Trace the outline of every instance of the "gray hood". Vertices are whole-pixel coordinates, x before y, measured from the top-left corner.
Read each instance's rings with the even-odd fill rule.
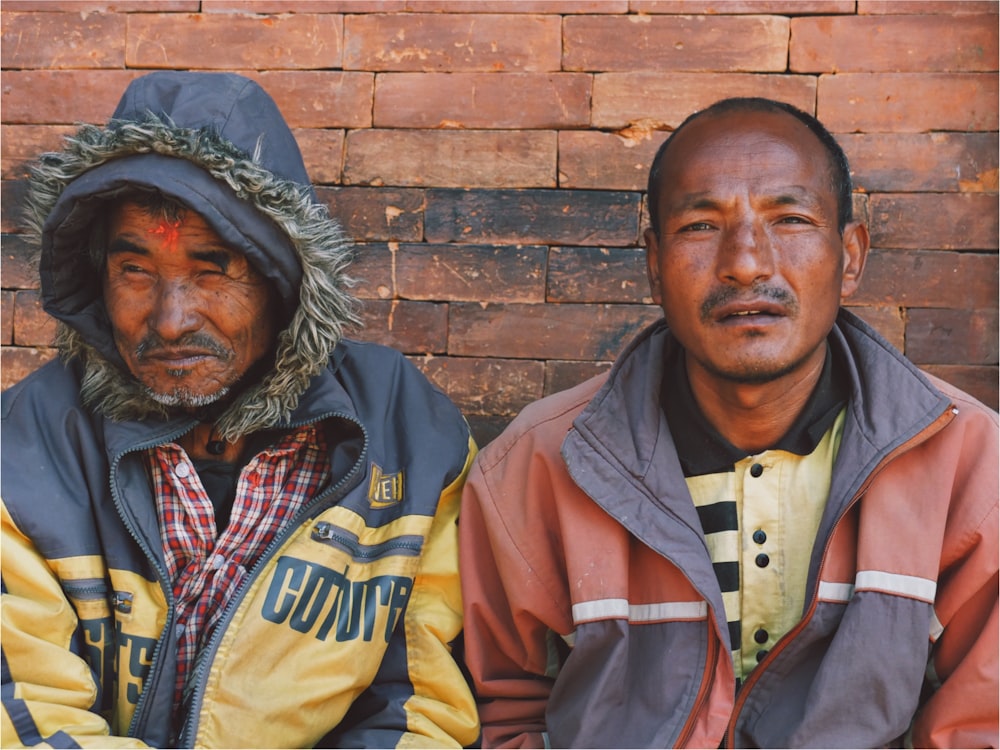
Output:
[[[288,416],[313,378],[325,367],[346,326],[358,322],[345,271],[352,253],[339,225],[316,199],[294,137],[271,98],[254,82],[235,74],[156,72],[132,81],[107,127],[82,126],[61,152],[43,155],[31,173],[28,196],[28,224],[39,244],[43,308],[60,322],[57,344],[63,357],[81,359],[86,371],[81,393],[86,403],[116,422],[169,415],[169,410],[146,396],[126,368],[114,344],[101,293],[101,275],[89,257],[90,226],[111,199],[129,187],[154,187],[198,212],[228,245],[244,253],[276,290],[284,317],[273,366],[250,382],[213,417],[220,435],[229,439],[280,423]]]

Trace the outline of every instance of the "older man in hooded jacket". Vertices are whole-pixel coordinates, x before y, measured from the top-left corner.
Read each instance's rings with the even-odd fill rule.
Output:
[[[40,241],[40,275],[45,310],[59,321],[59,357],[3,394],[2,745],[262,747],[468,745],[479,731],[473,699],[451,651],[462,630],[456,546],[457,501],[476,447],[458,410],[394,350],[343,339],[344,326],[356,321],[345,278],[349,244],[313,192],[294,138],[270,97],[254,82],[236,75],[163,72],[140,77],[129,86],[107,128],[84,126],[59,153],[45,154],[32,173],[29,196],[31,226]]]

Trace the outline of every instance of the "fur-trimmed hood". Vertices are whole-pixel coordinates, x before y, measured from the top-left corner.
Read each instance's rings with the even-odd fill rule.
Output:
[[[44,154],[33,169],[29,184],[27,221],[39,247],[43,308],[60,321],[57,343],[63,357],[81,359],[86,372],[81,391],[86,403],[116,422],[168,415],[170,410],[145,395],[116,350],[101,293],[101,273],[90,258],[90,226],[115,195],[133,187],[154,187],[197,211],[225,242],[243,253],[271,283],[279,297],[287,324],[279,334],[273,367],[239,392],[214,419],[218,434],[229,440],[285,421],[314,377],[325,367],[346,326],[357,321],[345,271],[352,251],[339,225],[316,199],[293,135],[270,97],[255,82],[235,74],[156,72],[132,81],[107,127],[82,126],[61,152]]]

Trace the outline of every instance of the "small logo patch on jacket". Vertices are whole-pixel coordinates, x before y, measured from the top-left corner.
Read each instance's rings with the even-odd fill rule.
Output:
[[[404,474],[402,470],[395,473],[384,473],[380,467],[372,462],[371,469],[371,477],[368,494],[369,502],[372,508],[384,508],[400,503],[403,497]]]

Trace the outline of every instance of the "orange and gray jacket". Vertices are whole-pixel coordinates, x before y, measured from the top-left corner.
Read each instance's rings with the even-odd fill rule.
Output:
[[[109,128],[84,127],[60,153],[44,156],[31,182],[31,206],[40,243],[42,288],[46,309],[60,320],[60,356],[2,396],[2,714],[2,745],[287,747],[332,746],[461,746],[474,742],[479,731],[474,700],[452,652],[461,634],[456,521],[460,491],[476,449],[460,411],[401,355],[384,347],[342,339],[342,327],[353,319],[342,273],[350,252],[337,224],[315,200],[290,133],[267,94],[246,79],[228,74],[161,73],[134,81]],[[196,420],[167,412],[137,389],[115,350],[87,245],[103,206],[125,186],[144,180],[188,204],[269,277],[282,303],[284,320],[273,361],[215,418],[229,437],[320,422],[329,437],[331,478],[280,531],[231,601],[195,665],[181,722],[171,722],[176,663],[175,613],[144,451],[190,431]]]
[[[484,746],[565,747],[879,747],[909,743],[921,747],[996,747],[998,742],[998,428],[996,414],[974,399],[921,373],[856,317],[843,310],[829,340],[846,359],[852,384],[841,445],[834,468],[829,498],[813,551],[802,618],[736,690],[728,632],[719,585],[659,401],[664,351],[678,345],[661,321],[636,338],[609,373],[532,405],[479,455],[465,487],[460,534],[467,657],[480,704]]]

